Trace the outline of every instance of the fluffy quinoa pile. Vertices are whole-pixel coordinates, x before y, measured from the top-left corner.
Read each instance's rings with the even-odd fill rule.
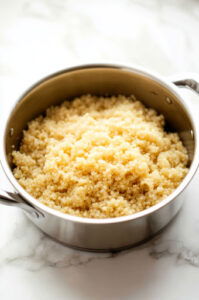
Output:
[[[14,175],[24,189],[42,203],[52,208],[65,213],[78,216],[92,218],[110,218],[133,214],[155,205],[175,190],[187,173],[188,154],[177,133],[167,133],[164,129],[164,117],[158,114],[152,109],[147,108],[133,96],[129,97],[122,96],[100,97],[89,95],[84,95],[71,101],[65,101],[60,106],[50,107],[46,112],[45,116],[40,116],[28,123],[28,129],[23,132],[23,137],[19,151],[13,151],[12,155],[15,166],[13,171]]]

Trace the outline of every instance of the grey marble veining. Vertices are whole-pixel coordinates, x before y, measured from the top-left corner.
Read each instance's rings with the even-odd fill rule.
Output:
[[[199,2],[192,0],[163,1],[155,0],[123,0],[110,1],[90,0],[79,1],[65,0],[9,0],[0,2],[0,97],[1,125],[10,108],[19,95],[30,85],[42,77],[49,73],[75,64],[101,61],[133,63],[143,66],[166,76],[186,71],[199,73],[199,41],[198,37],[199,23]],[[195,300],[198,289],[199,277],[199,190],[198,186],[199,172],[187,189],[183,209],[171,224],[161,233],[148,242],[136,248],[116,254],[104,253],[106,254],[89,253],[70,249],[51,240],[35,227],[18,209],[0,206],[0,299],[6,300],[19,299],[42,299],[46,300],[63,299],[97,299],[176,300]],[[199,99],[189,91],[181,90],[195,114],[199,116]],[[0,174],[0,187],[6,189],[11,188],[1,169]]]

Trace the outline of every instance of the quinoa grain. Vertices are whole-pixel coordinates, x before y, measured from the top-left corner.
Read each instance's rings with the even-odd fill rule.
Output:
[[[133,214],[155,205],[175,190],[185,176],[188,170],[186,167],[188,159],[187,151],[176,133],[168,133],[164,131],[164,117],[158,114],[152,109],[147,108],[133,97],[113,96],[108,98],[88,95],[84,95],[70,102],[66,101],[59,106],[47,108],[46,117],[40,116],[28,124],[28,129],[24,131],[20,149],[12,152],[13,161],[16,166],[13,171],[14,175],[25,190],[45,205],[68,214],[84,217],[95,218],[103,218],[123,216]]]

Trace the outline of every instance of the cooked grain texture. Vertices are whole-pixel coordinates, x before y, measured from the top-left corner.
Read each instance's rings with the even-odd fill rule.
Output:
[[[107,98],[85,95],[70,102],[66,101],[60,106],[47,108],[46,117],[40,116],[28,124],[28,129],[24,131],[23,137],[19,151],[12,151],[13,161],[16,166],[13,171],[16,178],[25,190],[45,205],[68,214],[92,218],[102,218],[115,217],[133,214],[155,205],[175,190],[187,173],[186,165],[188,158],[187,152],[176,133],[168,133],[164,131],[164,117],[153,110],[145,107],[133,97],[117,96]]]

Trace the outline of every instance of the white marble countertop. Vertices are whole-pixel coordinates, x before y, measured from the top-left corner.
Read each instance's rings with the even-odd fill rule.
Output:
[[[90,62],[111,61],[140,64],[165,76],[187,71],[199,73],[199,2],[192,0],[163,1],[155,0],[118,0],[114,1],[94,0],[75,1],[71,0],[17,0],[0,0],[0,99],[1,123],[9,109],[21,92],[44,75],[71,65]],[[72,250],[53,241],[44,235],[16,208],[0,206],[0,300],[18,299],[23,300],[85,299],[100,300],[120,299],[151,300],[198,300],[199,272],[199,174],[198,172],[186,191],[185,203],[181,212],[164,232],[142,246],[115,255],[89,253]],[[195,112],[199,113],[199,99],[189,91],[184,91],[187,100]],[[7,180],[0,169],[0,187],[5,189],[10,188]]]

